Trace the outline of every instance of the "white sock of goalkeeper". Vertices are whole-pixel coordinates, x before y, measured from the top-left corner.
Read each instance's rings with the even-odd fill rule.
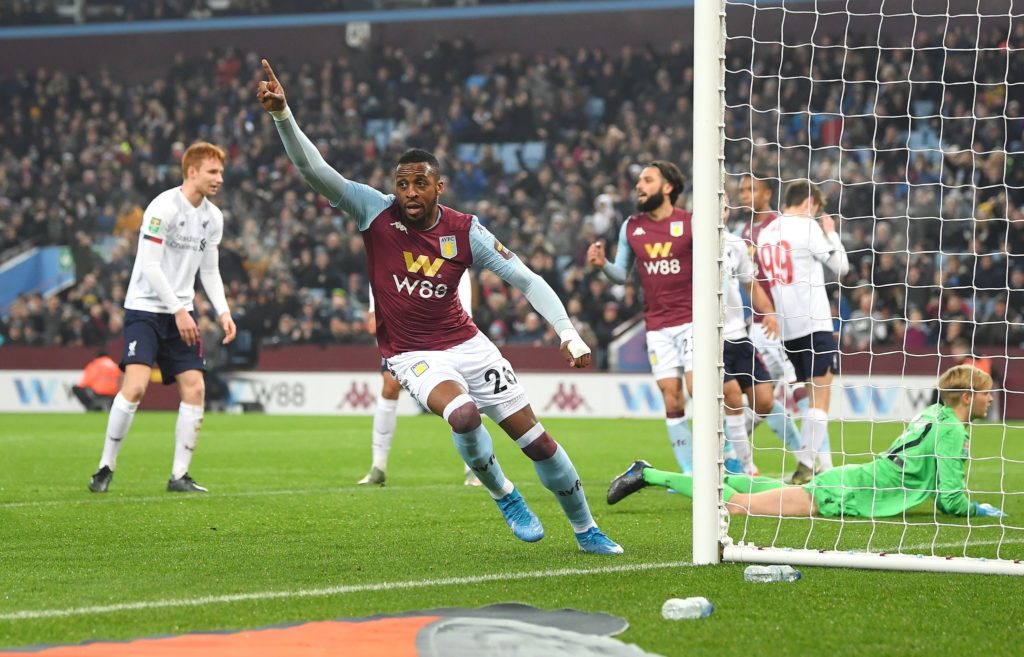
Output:
[[[180,402],[179,409],[175,430],[175,437],[176,441],[172,471],[172,478],[178,479],[185,475],[188,471],[193,454],[196,447],[203,420],[203,407]]]
[[[826,470],[832,468],[832,459],[828,442],[828,415],[824,410],[812,408],[807,411],[803,425],[810,450],[817,459],[820,470]]]
[[[99,468],[108,467],[112,470],[116,470],[117,457],[123,440],[131,426],[136,412],[139,406],[139,402],[131,403],[119,391],[114,398],[108,418],[105,441]]]
[[[376,404],[373,421],[372,448],[372,466],[386,472],[388,457],[397,423],[397,409],[398,401],[379,396]]]
[[[587,502],[580,478],[566,451],[548,435],[539,422],[516,441],[521,450],[532,460],[539,479],[543,486],[554,494],[575,532],[580,533],[596,526]]]
[[[692,433],[685,412],[667,412],[666,417],[666,422],[670,443],[677,461],[683,474],[692,474]]]
[[[493,449],[492,439],[482,422],[478,408],[468,394],[461,394],[451,401],[443,411],[443,418],[451,425],[453,441],[458,452],[465,464],[469,465],[483,485],[494,499],[500,499],[513,491],[514,485],[504,475]]]
[[[775,400],[773,407],[768,415],[763,418],[770,428],[782,441],[789,451],[795,453],[801,448],[802,441],[800,432],[793,419],[787,412],[785,407],[777,400]]]
[[[741,465],[746,469],[752,464],[752,451],[749,436],[747,432],[746,417],[742,414],[735,415],[725,415],[724,421],[726,438],[734,449],[736,456],[740,461]]]

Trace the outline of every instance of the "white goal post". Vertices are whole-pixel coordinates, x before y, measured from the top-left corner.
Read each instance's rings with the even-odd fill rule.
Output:
[[[806,178],[822,188],[851,262],[851,275],[825,280],[838,316],[840,361],[853,364],[851,375],[838,374],[832,386],[829,431],[835,465],[864,463],[885,452],[922,407],[943,370],[962,361],[991,367],[997,400],[992,416],[969,427],[970,451],[964,468],[967,498],[1009,510],[1006,518],[944,515],[927,503],[896,516],[880,518],[729,516],[724,501],[723,293],[719,286],[694,284],[693,433],[693,563],[733,562],[1024,575],[1024,425],[1011,418],[1024,417],[1024,390],[1013,374],[1024,367],[1024,317],[1019,311],[1024,281],[1024,225],[1024,28],[1024,0],[695,0],[692,191],[694,281],[723,280],[725,232],[734,230],[722,211],[742,212],[735,195],[743,176],[771,179],[775,211],[785,182]],[[781,444],[750,438],[764,475],[781,478],[793,461]],[[891,400],[913,388],[915,405]],[[912,343],[910,330],[924,332],[929,344]],[[993,266],[1004,274],[980,278]],[[895,283],[880,275],[899,272]]]

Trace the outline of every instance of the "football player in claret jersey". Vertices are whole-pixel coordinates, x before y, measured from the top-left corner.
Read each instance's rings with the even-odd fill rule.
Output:
[[[491,495],[514,535],[527,543],[543,539],[544,528],[511,481],[506,478],[494,452],[492,440],[481,419],[481,411],[491,417],[532,461],[542,485],[554,494],[573,528],[580,551],[610,555],[623,553],[621,547],[602,533],[594,521],[578,475],[566,451],[549,435],[537,419],[509,362],[473,323],[454,292],[464,271],[474,263],[489,268],[523,292],[532,305],[554,326],[561,339],[561,354],[574,368],[590,365],[591,351],[574,330],[563,305],[548,284],[499,243],[477,218],[438,204],[445,187],[437,158],[425,151],[413,148],[400,157],[394,172],[395,194],[384,194],[368,186],[348,180],[328,164],[295,122],[281,85],[266,59],[262,62],[267,78],[259,83],[258,100],[272,116],[287,153],[311,187],[354,218],[364,237],[371,285],[375,296],[378,347],[394,377],[422,404],[449,423],[456,449]]]
[[[633,264],[637,264],[644,295],[644,312],[647,334],[647,345],[652,372],[663,396],[669,440],[682,472],[692,472],[692,435],[685,412],[686,395],[682,384],[685,379],[687,391],[692,391],[692,249],[691,212],[674,207],[683,189],[684,177],[676,165],[663,161],[654,161],[642,169],[635,187],[638,213],[628,218],[621,227],[614,263],[608,262],[602,241],[592,244],[587,253],[589,263],[603,271],[615,283],[624,283]]]
[[[372,431],[372,463],[369,472],[356,483],[360,485],[385,485],[389,453],[397,424],[397,407],[401,386],[387,369],[386,362],[382,358],[381,365],[382,386],[374,412]],[[457,291],[461,304],[468,315],[472,316],[471,304],[472,284],[468,270],[463,275]],[[375,300],[371,288],[369,294],[369,303],[366,322],[368,332],[372,335],[376,335],[376,323]],[[464,464],[464,486],[478,486],[482,485],[470,467]]]
[[[225,151],[209,143],[200,142],[188,147],[182,159],[183,184],[160,194],[148,206],[143,217],[137,254],[125,299],[124,350],[121,365],[125,372],[121,389],[112,402],[100,464],[88,487],[94,492],[106,492],[115,470],[118,453],[149,383],[153,364],[159,366],[164,384],[176,383],[181,398],[175,430],[175,446],[171,476],[166,489],[172,492],[207,492],[188,473],[203,418],[205,389],[203,375],[205,364],[202,344],[193,307],[194,289],[197,272],[225,334],[224,344],[234,340],[236,329],[230,313],[219,269],[218,248],[223,232],[223,213],[208,199],[217,193],[223,181]]]
[[[817,472],[832,468],[831,452],[825,449],[832,377],[838,366],[838,350],[834,334],[831,307],[825,287],[824,266],[840,278],[849,271],[849,263],[845,249],[836,230],[836,222],[830,215],[823,213],[824,198],[819,188],[808,180],[797,180],[788,184],[784,193],[782,214],[759,232],[755,257],[760,276],[769,282],[775,309],[781,318],[780,337],[799,381],[805,382],[810,404],[802,423],[802,453],[798,453],[799,466],[789,481],[797,484],[806,483]]]

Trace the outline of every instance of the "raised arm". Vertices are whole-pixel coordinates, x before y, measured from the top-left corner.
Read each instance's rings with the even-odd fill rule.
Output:
[[[284,90],[267,60],[263,58],[262,65],[268,79],[260,82],[257,94],[260,103],[272,116],[288,156],[310,186],[328,199],[332,206],[339,207],[357,219],[360,230],[367,228],[372,220],[393,202],[393,197],[386,195],[366,185],[348,180],[325,161],[317,148],[299,128],[286,101]]]
[[[607,261],[603,241],[596,242],[589,247],[587,255],[590,264],[602,270],[609,279],[616,283],[625,283],[634,261],[634,256],[631,248],[628,243],[627,230],[628,221],[623,223],[620,230],[615,262],[611,263]]]
[[[503,246],[487,229],[475,219],[470,234],[474,262],[494,271],[505,281],[522,291],[535,310],[551,324],[559,335],[563,357],[574,367],[580,368],[588,366],[591,360],[591,352],[571,323],[564,305],[546,281],[523,264],[516,255]]]

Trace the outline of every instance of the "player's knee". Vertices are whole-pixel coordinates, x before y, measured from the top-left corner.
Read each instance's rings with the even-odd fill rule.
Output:
[[[664,396],[664,404],[667,411],[682,413],[685,409],[685,399],[681,392],[666,392]]]
[[[391,377],[385,377],[383,381],[381,396],[387,399],[397,400],[400,394],[401,386],[398,381]]]
[[[525,455],[534,461],[540,461],[545,460],[554,455],[559,445],[550,436],[539,421],[515,441]]]
[[[481,425],[482,421],[478,408],[469,396],[464,394],[456,397],[444,410],[443,417],[448,422],[455,433],[464,434],[474,431]]]
[[[724,386],[723,391],[724,402],[726,407],[732,409],[737,409],[742,407],[743,402],[742,393],[738,385],[734,381],[730,381]]]
[[[121,390],[121,394],[124,399],[133,404],[141,402],[142,399],[146,391],[146,385],[138,383],[133,383],[125,382]]]
[[[182,387],[182,401],[189,404],[200,406],[204,405],[205,395],[205,385],[201,379],[196,383]]]
[[[545,460],[553,456],[558,448],[558,444],[545,432],[543,435],[522,449],[523,453],[533,461],[540,461]]]
[[[774,399],[769,395],[755,395],[754,404],[754,410],[757,415],[762,416],[767,416],[774,410]]]

